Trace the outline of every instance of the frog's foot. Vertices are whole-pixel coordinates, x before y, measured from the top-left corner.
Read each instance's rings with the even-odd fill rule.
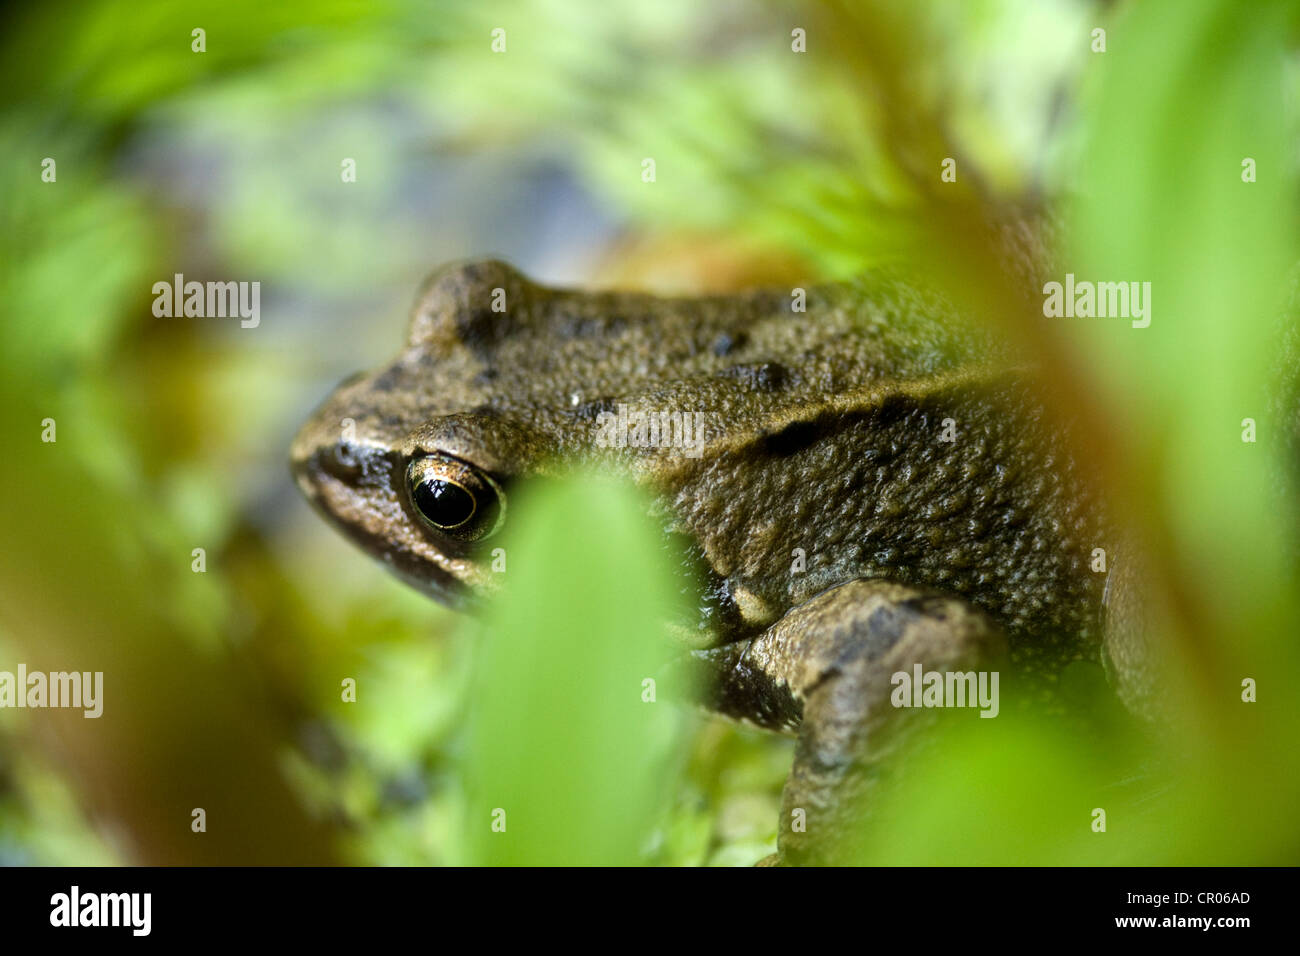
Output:
[[[851,845],[860,825],[881,759],[894,750],[925,720],[923,708],[896,706],[890,701],[900,673],[913,680],[917,664],[923,673],[977,670],[997,661],[1005,651],[1005,639],[986,616],[963,601],[884,581],[857,580],[830,589],[791,611],[752,641],[722,649],[731,666],[714,674],[718,709],[770,725],[798,726],[797,752],[785,787],[778,844],[780,865],[795,865],[852,862]],[[756,712],[739,713],[740,701],[760,701]]]

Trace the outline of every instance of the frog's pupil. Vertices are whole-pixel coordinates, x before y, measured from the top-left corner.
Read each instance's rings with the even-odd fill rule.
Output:
[[[416,505],[429,521],[438,527],[447,529],[454,528],[466,522],[473,516],[476,506],[474,497],[465,489],[459,485],[442,479],[433,479],[422,482],[416,487],[414,496]]]

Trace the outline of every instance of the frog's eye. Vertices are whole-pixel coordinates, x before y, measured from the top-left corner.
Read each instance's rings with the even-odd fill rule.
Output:
[[[415,511],[426,525],[438,532],[465,541],[475,541],[489,536],[501,526],[505,511],[505,497],[499,485],[484,472],[456,459],[440,455],[432,455],[412,460],[408,467],[407,476],[410,499]]]

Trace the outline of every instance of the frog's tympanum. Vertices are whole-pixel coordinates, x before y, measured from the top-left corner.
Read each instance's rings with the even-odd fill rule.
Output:
[[[684,299],[547,289],[496,260],[445,267],[430,278],[417,297],[405,346],[390,365],[343,382],[301,430],[291,452],[300,489],[333,524],[409,583],[448,605],[463,606],[493,588],[490,538],[511,519],[509,494],[517,480],[582,463],[616,469],[650,489],[667,533],[689,542],[704,579],[698,631],[681,655],[708,673],[707,704],[719,713],[799,737],[777,842],[782,863],[819,862],[873,779],[873,747],[919,710],[898,706],[898,675],[1009,671],[1032,680],[1079,659],[1105,662],[1122,697],[1133,698],[1146,680],[1143,649],[1107,621],[1122,585],[1109,586],[1093,551],[1111,546],[1093,479],[1068,440],[1069,424],[1047,412],[1034,373],[983,333],[955,320],[944,301],[899,278],[878,277],[819,288]],[[657,442],[601,440],[612,417],[652,414],[689,421],[688,435],[666,429]]]

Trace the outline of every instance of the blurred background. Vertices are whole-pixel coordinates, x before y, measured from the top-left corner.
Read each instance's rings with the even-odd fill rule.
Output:
[[[1133,4],[1046,0],[838,3],[700,2],[169,2],[85,0],[10,5],[3,14],[0,234],[0,411],[6,456],[0,470],[0,669],[104,671],[105,714],[0,709],[0,861],[7,864],[612,862],[636,864],[750,864],[771,850],[792,743],[680,711],[647,728],[601,699],[518,710],[520,684],[598,686],[627,663],[604,658],[575,669],[573,633],[603,634],[618,602],[574,584],[598,573],[639,575],[654,562],[621,497],[559,534],[540,517],[529,546],[556,556],[555,573],[523,590],[559,609],[515,655],[483,652],[470,626],[397,583],[310,512],[287,476],[288,442],[337,381],[396,353],[418,281],[447,259],[495,254],[545,282],[688,293],[842,278],[917,258],[949,279],[972,313],[1038,353],[1110,480],[1116,504],[1152,539],[1151,611],[1180,680],[1171,733],[1155,744],[1107,705],[1095,667],[1069,677],[1082,707],[1101,713],[1088,729],[1007,721],[977,738],[967,725],[944,731],[870,827],[863,863],[1295,863],[1300,850],[1294,465],[1296,432],[1288,295],[1296,256],[1297,22],[1289,4],[1195,0]],[[1061,221],[1061,251],[1076,274],[1149,279],[1155,288],[1153,326],[1044,320],[1039,290],[999,287],[980,230],[1000,215],[1048,211]],[[487,818],[474,781],[508,780],[577,818],[505,853],[473,838]],[[261,322],[154,317],[152,286],[173,277],[261,282]],[[635,744],[619,748],[578,732],[608,719]],[[556,790],[561,779],[603,780],[600,800]],[[510,747],[494,747],[490,727],[516,728]],[[1110,808],[1107,835],[1089,827],[1096,806]],[[1242,679],[1258,681],[1258,701],[1241,702]],[[939,178],[946,157],[958,160],[955,184]],[[341,700],[342,679],[357,680],[357,702]],[[207,833],[192,831],[192,808],[206,810]],[[1244,418],[1257,422],[1257,442],[1241,441]],[[57,442],[41,441],[45,418],[57,422]]]

